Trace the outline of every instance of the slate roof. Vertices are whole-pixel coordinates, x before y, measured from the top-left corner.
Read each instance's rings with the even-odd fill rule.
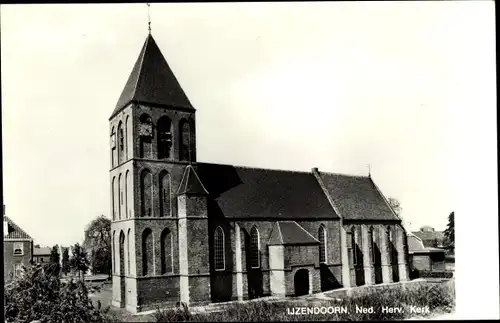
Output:
[[[319,241],[296,222],[294,221],[278,221],[274,225],[269,238],[268,245],[300,245],[315,244],[319,244]]]
[[[147,37],[140,53],[112,114],[111,117],[115,115],[123,108],[131,102],[140,103],[171,106],[190,109],[194,109],[156,43],[152,35],[150,33]]]
[[[51,253],[51,248],[47,247],[41,247],[39,248],[34,248],[33,253],[34,256],[39,256],[50,255]]]
[[[382,194],[378,189],[370,177],[339,174],[328,173],[320,172],[320,177],[328,191],[332,197],[336,206],[344,220],[399,220],[386,201]]]
[[[210,194],[209,206],[211,213],[218,212],[228,218],[291,219],[326,218],[338,218],[317,180],[312,173],[253,168],[204,163],[197,163],[197,171],[200,179],[206,189]]]
[[[179,195],[184,194],[190,194],[192,195],[205,196],[209,194],[201,182],[194,168],[190,164],[186,168],[179,186],[178,193]]]
[[[8,231],[9,231],[8,235],[4,236],[4,240],[9,239],[18,239],[33,240],[30,235],[29,235],[10,219],[8,216],[4,215],[3,217],[4,219],[8,224]]]

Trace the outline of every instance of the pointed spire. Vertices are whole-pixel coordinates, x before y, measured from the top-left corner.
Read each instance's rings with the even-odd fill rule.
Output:
[[[194,110],[191,104],[161,52],[152,35],[148,34],[142,49],[112,114],[111,118],[115,115],[131,102],[137,103],[148,104],[155,106],[179,108],[191,110]]]

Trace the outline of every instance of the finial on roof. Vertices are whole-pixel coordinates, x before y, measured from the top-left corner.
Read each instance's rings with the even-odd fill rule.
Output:
[[[151,21],[150,8],[150,4],[148,3],[146,3],[148,8],[148,33],[151,34]]]
[[[368,176],[371,177],[371,165],[369,164],[367,165],[368,169]]]

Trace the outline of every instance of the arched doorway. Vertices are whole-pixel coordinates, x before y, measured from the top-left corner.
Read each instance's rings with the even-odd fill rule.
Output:
[[[295,274],[294,279],[294,283],[295,295],[298,296],[305,295],[309,294],[309,271],[306,269],[299,269]]]

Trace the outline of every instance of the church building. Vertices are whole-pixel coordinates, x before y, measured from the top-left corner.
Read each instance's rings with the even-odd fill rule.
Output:
[[[113,276],[113,305],[124,308],[133,313],[184,302],[190,305],[233,300],[241,300],[270,296],[304,295],[327,290],[408,280],[407,236],[401,222],[371,177],[328,173],[313,167],[309,172],[267,169],[198,162],[196,152],[196,111],[181,87],[151,34],[149,34],[109,120],[111,163],[110,171],[111,193]]]

